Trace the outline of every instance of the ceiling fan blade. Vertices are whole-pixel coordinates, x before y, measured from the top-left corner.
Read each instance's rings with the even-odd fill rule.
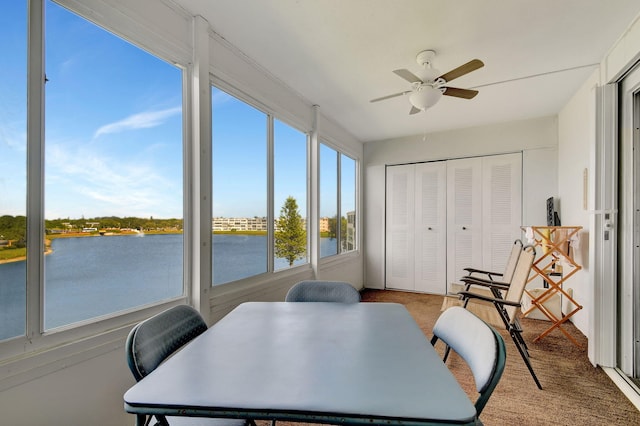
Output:
[[[414,106],[413,105],[409,113],[411,115],[413,115],[420,112],[422,111]]]
[[[398,93],[397,93],[370,100],[371,104],[372,103],[388,99],[400,96],[405,95],[412,92],[413,91],[406,91]]]
[[[484,64],[481,60],[477,59],[473,59],[467,63],[456,68],[444,74],[439,77],[448,82],[480,68],[484,66]]]
[[[450,87],[444,87],[445,90],[443,94],[446,95],[461,98],[468,99],[472,99],[478,94],[478,90],[465,89]]]
[[[394,73],[400,77],[411,83],[422,83],[422,80],[417,76],[408,70],[406,69],[397,69],[399,70],[394,70],[393,73]]]

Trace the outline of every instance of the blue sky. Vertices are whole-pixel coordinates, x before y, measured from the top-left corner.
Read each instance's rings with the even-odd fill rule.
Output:
[[[182,70],[138,48],[51,2],[46,1],[46,72],[48,80],[45,93],[45,215],[48,219],[89,217],[115,215],[163,218],[182,217]],[[214,90],[214,216],[266,216],[266,123],[262,112],[255,111],[238,115],[238,109],[248,112],[251,108],[223,93]],[[0,37],[3,41],[0,66],[0,215],[25,214],[26,172],[26,1],[3,2],[0,18]],[[287,195],[297,197],[303,216],[306,181],[305,170],[304,133],[276,121],[275,128],[276,150],[275,205],[276,216]],[[320,215],[336,210],[327,202]],[[243,159],[240,167],[228,159]]]

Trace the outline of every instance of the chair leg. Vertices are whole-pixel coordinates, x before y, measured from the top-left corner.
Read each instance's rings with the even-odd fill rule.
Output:
[[[136,426],[145,426],[147,423],[147,416],[144,414],[136,414]]]
[[[526,353],[528,357],[529,355],[528,347],[521,333],[523,331],[517,319],[516,320],[513,325],[511,325],[509,329],[510,333],[514,333],[521,345],[522,348]]]
[[[447,359],[451,349],[450,346],[446,345],[443,357],[443,362],[446,363]]]
[[[519,318],[515,318],[514,323],[514,325],[518,333],[522,333],[523,329],[520,323]],[[522,339],[521,339],[524,346],[526,347],[526,344],[524,340]]]
[[[511,328],[510,334],[514,343],[520,354],[528,369],[538,388],[542,391],[542,387],[534,371],[529,359],[528,352],[524,349],[520,343],[520,340],[523,338],[520,336],[516,336],[517,332]]]

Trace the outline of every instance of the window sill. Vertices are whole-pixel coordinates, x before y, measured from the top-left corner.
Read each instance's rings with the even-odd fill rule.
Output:
[[[2,351],[0,357],[0,392],[45,376],[88,360],[116,350],[123,350],[126,338],[133,325],[169,307],[179,303],[186,303],[183,297],[170,302],[139,309],[110,318],[58,332],[54,331],[39,337],[36,344],[24,338],[1,343]]]

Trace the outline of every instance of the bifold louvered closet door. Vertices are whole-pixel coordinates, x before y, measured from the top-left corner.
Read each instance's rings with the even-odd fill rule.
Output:
[[[463,268],[470,266],[502,272],[514,239],[520,237],[522,186],[522,156],[518,153],[511,154],[394,166],[387,167],[386,222],[386,288],[445,294],[450,283],[457,282],[464,272]]]
[[[446,217],[446,162],[432,162],[416,164],[387,167],[386,258],[386,287],[390,288],[442,294],[446,288]]]

